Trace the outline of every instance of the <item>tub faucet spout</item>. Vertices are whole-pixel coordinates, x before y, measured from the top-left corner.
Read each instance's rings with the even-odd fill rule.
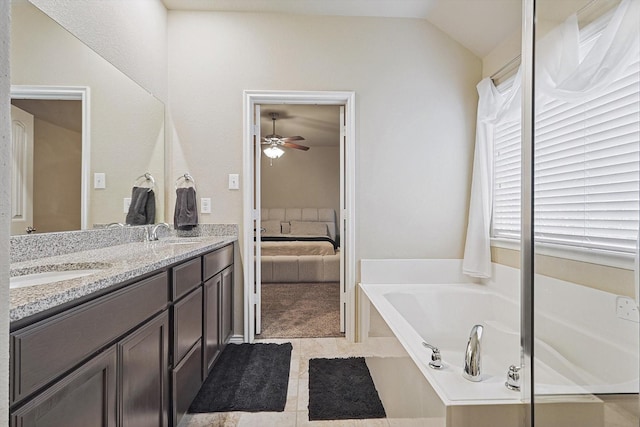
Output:
[[[481,341],[483,329],[483,325],[474,325],[470,334],[465,353],[465,358],[463,372],[463,377],[470,381],[476,382],[481,381]]]

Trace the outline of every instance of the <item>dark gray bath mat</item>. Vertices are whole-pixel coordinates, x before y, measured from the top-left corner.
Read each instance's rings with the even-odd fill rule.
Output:
[[[283,412],[286,403],[292,347],[291,343],[279,344],[261,344],[229,344],[224,350],[189,409],[189,413],[225,412],[236,411],[257,412],[268,411]]]
[[[356,358],[320,359],[309,359],[309,420],[330,420],[353,419],[385,418],[386,414],[372,379],[364,358]]]

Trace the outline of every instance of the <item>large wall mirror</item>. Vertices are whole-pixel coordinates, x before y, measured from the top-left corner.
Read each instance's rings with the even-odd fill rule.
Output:
[[[12,2],[11,63],[13,141],[12,212],[12,234],[23,234],[30,226],[38,232],[68,231],[126,221],[125,205],[134,185],[147,186],[152,182],[141,177],[148,172],[155,182],[155,222],[164,222],[164,104],[157,99],[32,4],[25,1]]]

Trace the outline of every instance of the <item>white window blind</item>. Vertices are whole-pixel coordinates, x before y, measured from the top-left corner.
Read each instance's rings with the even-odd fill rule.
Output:
[[[640,204],[640,61],[636,60],[624,73],[604,91],[580,103],[553,101],[539,107],[535,122],[534,187],[534,231],[537,242],[541,242],[635,253]],[[520,235],[520,123],[498,123],[494,133],[494,191],[492,231],[494,237],[519,239]]]

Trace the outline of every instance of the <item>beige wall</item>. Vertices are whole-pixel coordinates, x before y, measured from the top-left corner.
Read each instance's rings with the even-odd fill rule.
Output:
[[[481,76],[481,60],[425,20],[340,17],[301,16],[271,14],[170,11],[168,16],[169,108],[173,127],[171,155],[173,176],[189,170],[197,180],[199,197],[212,197],[213,214],[200,216],[201,222],[242,224],[243,212],[242,191],[227,190],[227,174],[243,172],[243,90],[351,90],[356,92],[356,195],[356,261],[362,258],[456,258],[462,256],[467,217],[477,98],[475,87]],[[242,325],[242,297],[240,289],[236,289],[236,333]]]
[[[93,0],[74,0],[70,1],[50,0],[29,0],[103,57],[163,102],[167,100],[167,57],[166,46],[167,40],[166,9],[160,0],[97,1]]]
[[[227,189],[227,174],[242,172],[242,102],[244,90],[352,90],[356,92],[356,160],[357,258],[458,257],[462,255],[466,222],[476,102],[475,86],[481,75],[480,60],[443,33],[424,20],[302,16],[242,13],[186,12],[169,11],[169,108],[175,128],[172,152],[174,174],[188,169],[199,182],[199,197],[212,197],[214,210],[205,222],[242,223],[242,193]]]
[[[303,207],[332,208],[339,214],[340,180],[340,158],[339,147],[323,147],[313,146],[308,152],[288,148],[282,158],[274,159],[272,165],[266,156],[262,156],[261,167],[261,192],[262,208],[282,208]]]
[[[46,232],[76,230],[80,229],[80,197],[81,187],[79,178],[81,170],[82,150],[82,138],[80,133],[35,118],[34,123],[34,189],[33,193],[34,215],[33,225],[38,232]],[[55,179],[50,178],[55,175]]]
[[[9,377],[9,266],[10,194],[10,185],[0,185],[0,425],[8,425],[9,403],[8,381]],[[3,0],[0,4],[0,182],[5,183],[10,182],[10,94],[10,66],[9,62],[10,52],[9,42],[10,38],[10,2]]]

